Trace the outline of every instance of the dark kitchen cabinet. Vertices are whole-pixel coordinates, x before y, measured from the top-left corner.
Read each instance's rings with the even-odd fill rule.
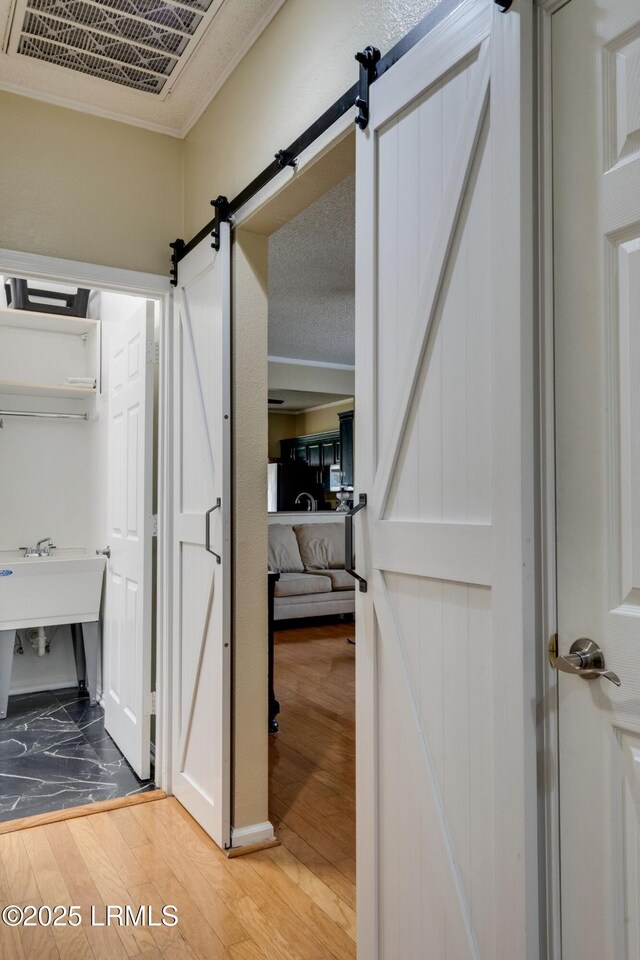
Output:
[[[338,413],[340,425],[339,433],[341,458],[339,462],[341,463],[342,481],[345,486],[349,487],[354,485],[354,410]]]
[[[320,467],[320,444],[316,442],[314,443],[309,443],[307,448],[308,452],[307,459],[308,464],[313,467]]]
[[[319,482],[322,477],[326,482],[326,488],[328,491],[328,467],[340,463],[344,486],[354,486],[354,415],[353,410],[338,414],[339,430],[306,436],[281,440],[280,445],[281,461],[285,464],[291,461],[304,462],[318,470]]]
[[[338,430],[326,433],[287,439],[280,441],[281,460],[285,463],[291,460],[306,461],[310,466],[318,468],[327,467],[340,462],[340,434]]]
[[[320,448],[320,461],[322,467],[328,467],[336,463],[339,463],[339,440],[333,439],[322,441]]]

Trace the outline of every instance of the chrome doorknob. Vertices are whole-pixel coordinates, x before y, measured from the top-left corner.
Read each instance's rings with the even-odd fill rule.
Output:
[[[560,671],[576,675],[588,680],[602,677],[608,679],[617,686],[621,686],[621,680],[614,672],[606,669],[604,655],[598,644],[588,638],[579,638],[571,645],[569,654],[565,656],[558,656],[557,651],[557,638],[550,647],[550,661],[552,666]]]
[[[110,546],[105,547],[107,548],[101,549],[97,549],[96,551],[96,555],[103,556],[107,558],[111,558],[111,553]]]

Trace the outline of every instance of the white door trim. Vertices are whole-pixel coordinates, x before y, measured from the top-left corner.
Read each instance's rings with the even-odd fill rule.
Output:
[[[538,112],[537,120],[538,146],[539,281],[540,327],[539,335],[540,445],[541,468],[540,474],[541,598],[541,633],[539,650],[542,693],[542,731],[544,747],[544,798],[545,890],[547,954],[549,960],[561,960],[560,837],[559,807],[558,674],[550,666],[547,643],[557,630],[556,535],[555,393],[554,374],[553,225],[552,86],[551,62],[552,16],[570,0],[536,0],[538,51],[537,78]]]
[[[293,180],[334,148],[342,140],[353,131],[355,112],[350,109],[296,158],[295,166],[285,168],[248,201],[234,214],[232,222],[235,227],[241,227],[249,219],[290,185]]]
[[[157,655],[156,676],[157,692],[156,705],[155,782],[158,787],[170,794],[170,731],[171,713],[170,709],[171,615],[170,603],[172,580],[172,564],[167,562],[171,536],[171,512],[168,507],[167,491],[171,490],[172,416],[171,357],[173,289],[168,278],[159,275],[0,248],[0,274],[24,274],[40,279],[73,284],[145,297],[158,301],[161,308],[158,445],[158,507],[159,525],[157,543],[157,565],[156,646]]]
[[[64,283],[82,283],[106,290],[147,296],[158,299],[160,295],[168,295],[171,290],[169,279],[159,275],[100,265],[5,249],[0,248],[0,267],[4,272],[26,273],[32,276]]]

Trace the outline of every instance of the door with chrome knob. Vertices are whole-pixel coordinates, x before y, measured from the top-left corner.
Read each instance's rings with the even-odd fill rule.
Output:
[[[547,680],[548,755],[557,752],[557,768],[547,771],[548,818],[557,825],[550,847],[556,876],[548,902],[555,917],[554,941],[546,955],[565,960],[628,960],[640,957],[640,466],[640,213],[638,187],[640,172],[640,85],[637,81],[640,49],[640,5],[637,0],[573,0],[545,8],[550,52],[550,177],[553,181],[553,275],[548,277],[553,302],[545,342],[554,378],[547,395],[555,422],[555,435],[546,452],[555,459],[555,491],[555,542],[557,623],[549,623],[549,633],[556,633]]]

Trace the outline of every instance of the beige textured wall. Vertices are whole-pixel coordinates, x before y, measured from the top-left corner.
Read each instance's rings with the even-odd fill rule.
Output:
[[[296,436],[302,436],[322,432],[339,429],[338,413],[354,409],[354,401],[351,399],[335,405],[301,413],[296,418]]]
[[[357,80],[356,51],[371,43],[386,51],[437,4],[438,0],[288,0],[219,92],[185,140],[185,238],[195,234],[211,217],[210,200],[222,193],[232,198],[271,162],[276,151],[287,146],[329,106]]]
[[[280,441],[286,439],[297,436],[296,427],[296,423],[297,417],[293,415],[268,412],[268,454],[269,458],[278,458],[280,455]]]
[[[233,634],[233,774],[232,825],[238,827],[264,822],[268,819],[267,802],[268,757],[266,724],[267,720],[267,469],[267,271],[268,238],[238,229],[234,248],[233,273],[235,290],[232,341],[233,367],[233,414],[234,490],[233,533],[234,555]]]
[[[184,144],[174,138],[8,93],[0,92],[0,247],[22,251],[167,275],[170,265],[168,243],[182,234],[183,203],[182,186]]]

